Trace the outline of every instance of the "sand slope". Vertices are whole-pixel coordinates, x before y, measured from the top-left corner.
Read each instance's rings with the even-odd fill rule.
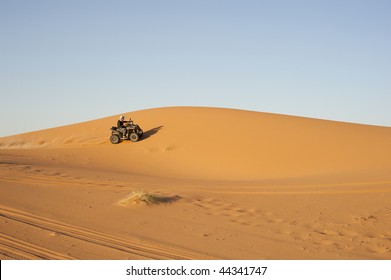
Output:
[[[391,128],[371,126],[230,109],[191,107],[169,107],[126,113],[144,129],[144,138],[136,143],[126,142],[116,145],[109,143],[110,127],[116,123],[117,116],[67,126],[0,138],[0,254],[2,258],[97,259],[206,259],[213,258],[236,259],[391,259]],[[157,198],[152,205],[134,204],[126,200],[132,192],[140,190]]]

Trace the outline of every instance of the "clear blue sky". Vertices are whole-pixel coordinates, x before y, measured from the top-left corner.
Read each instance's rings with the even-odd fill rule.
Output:
[[[0,136],[8,135],[95,119],[124,112],[156,107],[185,105],[226,107],[370,124],[391,126],[391,1],[333,0],[285,0],[254,1],[248,0],[192,0],[130,1],[36,0],[0,0]]]

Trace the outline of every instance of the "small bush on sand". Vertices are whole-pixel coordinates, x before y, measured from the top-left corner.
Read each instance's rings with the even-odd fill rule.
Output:
[[[142,204],[147,205],[157,204],[161,202],[159,197],[155,195],[142,191],[133,191],[129,196],[119,202],[119,204],[124,205],[129,205],[134,204],[138,205]]]

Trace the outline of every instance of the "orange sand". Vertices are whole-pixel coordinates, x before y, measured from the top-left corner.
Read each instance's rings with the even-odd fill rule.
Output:
[[[117,116],[67,126],[0,138],[0,259],[7,259],[391,259],[391,128],[362,125],[264,113],[227,109],[191,107],[171,107],[139,111],[126,114],[144,129],[144,139],[135,143],[127,141],[114,145],[109,142],[110,127],[116,124]],[[126,199],[135,191],[147,193],[156,198],[150,205],[138,204]]]

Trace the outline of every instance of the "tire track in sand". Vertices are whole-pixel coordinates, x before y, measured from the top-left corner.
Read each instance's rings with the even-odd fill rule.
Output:
[[[90,189],[109,189],[107,190],[119,189],[123,190],[126,189],[125,184],[127,182],[119,182],[96,180],[89,178],[73,177],[65,173],[60,169],[44,167],[40,167],[27,164],[0,162],[0,181],[5,183],[9,182],[13,182],[31,185],[50,186],[51,188],[74,187],[84,187]]]
[[[53,251],[49,249],[27,242],[23,241],[24,240],[14,238],[10,236],[0,233],[0,252],[4,255],[6,255],[12,258],[23,259],[38,259],[61,260],[75,260],[72,256],[58,252]]]
[[[0,205],[0,216],[35,227],[55,232],[71,238],[73,238],[96,245],[128,253],[136,259],[144,258],[149,259],[199,259],[204,257],[192,252],[186,252],[180,249],[174,248],[166,248],[162,246],[156,246],[149,244],[140,244],[92,230],[49,219],[19,210]],[[26,242],[20,242],[20,240],[0,234],[0,245],[7,248],[9,251],[24,258],[38,258],[61,259],[70,258],[70,256],[48,250]]]

